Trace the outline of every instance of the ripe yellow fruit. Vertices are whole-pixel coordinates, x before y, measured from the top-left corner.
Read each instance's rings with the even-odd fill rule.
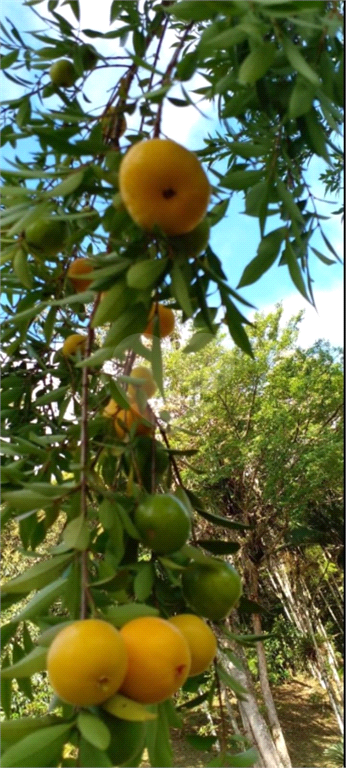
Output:
[[[49,73],[52,83],[59,87],[71,87],[74,83],[77,78],[77,74],[74,67],[72,62],[67,59],[62,59],[55,62],[50,68]]]
[[[153,304],[149,314],[147,327],[143,333],[144,336],[149,337],[153,335],[154,319],[154,315],[158,314],[159,330],[159,338],[165,338],[173,333],[175,322],[174,312],[168,307],[162,304]]]
[[[89,706],[99,704],[109,698],[118,690],[124,679],[127,670],[128,658],[124,640],[119,631],[106,621],[95,619],[87,619],[74,622],[63,629],[55,637],[49,649],[47,659],[47,667],[49,679],[53,688],[60,698],[69,703],[79,706]]]
[[[151,616],[134,619],[123,626],[120,631],[125,643],[128,655],[128,668],[123,682],[120,689],[121,693],[141,703],[157,703],[163,701],[174,694],[184,683],[190,671],[191,657],[188,644],[181,632],[169,622],[160,618]]]
[[[148,398],[152,397],[156,391],[157,387],[152,375],[151,371],[145,366],[138,366],[131,370],[130,376],[134,378],[145,379],[145,383],[141,384],[140,388],[130,384],[128,388],[128,395],[130,399],[135,399],[139,388],[142,389],[143,389]]]
[[[76,258],[71,264],[68,269],[67,274],[76,292],[81,292],[86,291],[89,287],[92,281],[86,279],[82,279],[78,276],[87,274],[93,271],[93,266],[90,260],[86,258]]]
[[[62,353],[65,357],[76,354],[76,353],[79,348],[82,352],[84,350],[87,337],[80,334],[70,334],[65,340],[62,349]]]
[[[191,614],[182,614],[171,617],[169,620],[182,632],[189,646],[191,655],[191,665],[189,677],[197,675],[205,671],[210,665],[216,654],[217,648],[217,641],[215,636],[211,629],[202,619],[195,615]]]
[[[115,430],[117,435],[120,439],[123,439],[133,425],[135,425],[135,435],[150,435],[154,430],[154,425],[152,422],[152,418],[148,408],[147,407],[141,415],[141,413],[136,405],[132,404],[130,408],[126,410],[119,410],[116,414],[114,421]],[[143,421],[144,418],[147,422],[151,422],[152,426],[147,425]],[[122,426],[125,425],[126,429]]]
[[[129,214],[137,224],[145,229],[150,230],[157,224],[167,235],[179,235],[191,231],[204,218],[210,195],[210,186],[206,175],[197,157],[183,146],[169,139],[154,138],[134,144],[125,155],[120,165],[119,174],[119,186],[122,199]]]

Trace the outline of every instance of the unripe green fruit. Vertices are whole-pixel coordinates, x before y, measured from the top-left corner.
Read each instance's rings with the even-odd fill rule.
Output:
[[[60,251],[62,247],[67,234],[65,222],[53,218],[40,218],[28,225],[25,231],[25,238],[28,246],[32,253],[39,256],[54,256]]]
[[[77,75],[72,62],[67,59],[62,59],[55,62],[51,67],[49,71],[50,77],[53,84],[59,87],[71,87],[74,83],[77,78]]]
[[[134,520],[136,526],[141,536],[142,542],[151,549],[159,554],[166,554],[177,551],[186,543],[190,533],[190,519],[188,513],[179,500],[170,494],[149,495],[137,508],[135,513]]]
[[[195,257],[205,250],[208,244],[210,233],[210,224],[208,218],[204,218],[193,230],[185,234],[169,238],[169,242],[173,249],[175,256]]]
[[[206,564],[192,563],[183,573],[182,579],[183,593],[187,603],[200,615],[215,621],[219,621],[227,616],[239,600],[242,593],[242,584],[238,572],[228,563],[215,559],[214,563]]]
[[[89,70],[93,69],[96,65],[98,60],[98,56],[96,50],[91,45],[85,44],[80,47],[80,52],[82,60],[83,68],[85,70]]]

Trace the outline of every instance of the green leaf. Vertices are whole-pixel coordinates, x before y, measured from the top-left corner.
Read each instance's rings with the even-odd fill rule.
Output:
[[[55,557],[36,564],[18,576],[11,580],[2,584],[2,595],[14,593],[26,593],[30,592],[34,589],[39,589],[52,581],[65,567],[71,561],[72,555],[69,553],[55,556]]]
[[[1,69],[6,69],[12,65],[17,59],[19,54],[19,50],[17,49],[1,57],[0,65]]]
[[[283,256],[286,260],[291,278],[294,284],[298,290],[309,303],[312,303],[311,299],[308,295],[301,270],[297,258],[290,241],[287,241],[286,247],[283,252]]]
[[[216,670],[221,680],[225,685],[233,690],[237,697],[241,700],[246,700],[248,692],[244,687],[233,678],[233,676],[228,673],[220,664],[216,664]]]
[[[1,677],[0,684],[1,702],[1,706],[6,716],[6,717],[10,717],[11,711],[12,689],[12,681]],[[8,654],[2,659],[2,668],[3,670],[10,665],[10,659]],[[2,728],[1,731],[2,734]]]
[[[46,648],[40,647],[35,647],[31,652],[16,663],[8,667],[2,669],[1,676],[4,678],[16,678],[29,677],[35,673],[39,672],[46,668],[46,656],[47,652]]]
[[[208,344],[216,338],[210,333],[199,331],[193,335],[186,346],[181,350],[185,353],[198,352]]]
[[[82,736],[80,739],[79,748],[79,761],[83,768],[100,768],[111,768],[114,764],[106,752],[99,749],[90,743],[91,742]],[[65,766],[65,763],[61,764]],[[73,765],[75,765],[74,761]]]
[[[226,317],[225,319],[230,333],[236,345],[240,347],[246,354],[253,358],[253,351],[248,337],[242,323],[244,320],[234,304],[229,298],[226,302],[225,296],[223,296],[223,302],[227,308]]]
[[[227,765],[231,768],[250,768],[259,760],[259,755],[257,749],[253,747],[241,753],[234,755],[227,755]]]
[[[26,717],[15,719],[3,720],[1,723],[1,736],[3,740],[8,746],[17,742],[29,734],[42,728],[56,724],[62,721],[54,716],[46,716],[35,718]]]
[[[83,514],[81,514],[68,523],[63,533],[63,540],[67,547],[83,551],[88,548],[90,538],[90,534],[88,526]]]
[[[165,9],[165,12],[175,15],[179,19],[190,21],[197,21],[209,19],[213,17],[217,12],[217,8],[214,12],[213,3],[207,2],[204,0],[181,0],[183,1],[174,3]]]
[[[313,107],[303,118],[305,122],[313,151],[324,159],[329,163],[329,156],[326,145],[325,138],[325,133],[318,119],[316,110]]]
[[[117,319],[112,325],[108,333],[104,342],[105,347],[113,345],[114,348],[126,339],[130,339],[135,335],[143,332],[147,324],[148,312],[147,308],[142,303],[137,303],[132,306]]]
[[[14,619],[7,623],[8,624],[3,624],[1,628],[1,648],[4,649],[7,644],[12,638],[15,634],[17,630],[18,626],[18,621],[17,623]]]
[[[263,170],[244,170],[240,171],[238,170],[229,172],[222,180],[221,183],[223,187],[234,190],[244,190],[249,188],[253,186],[263,179]]]
[[[29,97],[24,97],[22,100],[16,116],[16,120],[17,124],[20,128],[25,127],[29,123],[31,116],[31,106]]]
[[[188,743],[193,747],[198,750],[206,751],[210,751],[212,746],[214,745],[217,740],[217,736],[201,736],[197,734],[187,734],[185,737]]]
[[[231,149],[232,153],[236,154],[246,159],[254,157],[261,157],[268,152],[268,146],[261,144],[256,144],[252,142],[248,141],[243,142],[233,141],[231,144]]]
[[[27,261],[28,256],[26,252],[20,247],[15,253],[13,259],[13,268],[15,273],[19,280],[26,288],[30,290],[33,286],[33,276],[30,268]]]
[[[77,170],[70,175],[57,185],[44,193],[44,197],[52,198],[59,196],[65,197],[75,191],[81,184],[84,178],[85,171],[84,170]]]
[[[154,582],[155,576],[155,572],[152,563],[145,562],[147,563],[141,563],[138,571],[134,580],[133,586],[136,599],[140,601],[146,600],[151,594],[152,589]]]
[[[156,315],[154,318],[153,326],[152,347],[151,362],[153,377],[159,388],[161,395],[164,396],[163,368],[161,344],[160,339],[158,333],[158,319]]]
[[[336,263],[335,260],[332,260],[324,255],[319,251],[313,247],[311,246],[312,251],[313,251],[318,258],[325,264],[327,265],[331,265]]]
[[[281,227],[271,232],[262,239],[257,251],[257,254],[245,268],[237,287],[243,287],[257,281],[274,263],[279,253],[282,241],[284,238],[287,232],[286,228]]]
[[[279,195],[288,213],[293,220],[296,220],[303,224],[304,224],[304,219],[298,206],[295,202],[292,192],[288,189],[285,183],[278,178],[276,185]]]
[[[290,41],[288,37],[282,36],[282,43],[285,54],[292,67],[314,86],[317,87],[321,84],[317,74],[306,61],[301,52],[299,47]]]
[[[296,118],[308,112],[312,105],[315,93],[315,88],[304,78],[298,75],[290,96],[288,107],[288,115],[290,119]]]
[[[112,606],[108,607],[105,611],[106,618],[116,627],[120,628],[129,621],[138,617],[145,616],[158,616],[159,612],[157,609],[149,605],[142,603],[136,603],[134,602],[125,604],[126,605]]]
[[[198,539],[196,543],[208,551],[214,554],[232,554],[238,551],[241,545],[235,542],[218,540]]]
[[[187,317],[191,317],[193,314],[193,310],[188,290],[188,286],[185,279],[184,274],[180,266],[175,262],[172,269],[171,274],[171,291],[173,295],[176,299],[183,310]]]
[[[328,249],[335,257],[341,264],[342,262],[342,260],[341,259],[334,248],[330,242],[327,238],[323,230],[321,230],[321,234],[324,241]]]
[[[234,522],[224,516],[212,514],[195,506],[194,507],[196,510],[202,517],[210,521],[215,525],[221,526],[225,528],[237,530],[242,530],[249,529],[250,526],[243,524]],[[188,494],[193,505],[194,505],[191,496],[191,492],[187,491]]]
[[[53,390],[45,394],[40,396],[34,401],[36,405],[44,405],[53,402],[57,402],[65,397],[66,394],[70,388],[70,385],[66,385]]]
[[[131,266],[127,273],[127,282],[130,287],[142,290],[153,287],[158,283],[159,279],[166,269],[168,264],[168,258],[161,259],[152,260],[148,259],[139,262]]]
[[[250,188],[246,195],[245,211],[247,215],[254,216],[259,218],[266,209],[267,207],[269,187],[269,183],[267,180],[261,181]]]
[[[136,297],[136,292],[132,289],[127,287],[125,280],[119,280],[116,284],[106,291],[105,296],[101,299],[94,316],[91,324],[93,328],[103,325],[107,322],[110,322],[115,320],[122,314],[125,309],[133,303]]]
[[[251,51],[241,64],[238,74],[238,82],[243,85],[252,85],[266,73],[273,63],[276,53],[276,46],[270,42],[266,42]]]
[[[49,584],[37,593],[27,604],[20,613],[13,617],[13,621],[17,622],[30,619],[40,614],[44,614],[46,611],[55,601],[59,597],[64,593],[66,586],[66,577],[61,577],[50,584]]]
[[[39,635],[36,641],[39,645],[48,648],[55,637],[61,630],[73,622],[69,621],[62,621],[57,624],[44,631],[41,635]]]
[[[64,743],[68,741],[68,736],[72,727],[72,723],[65,723],[60,725],[55,725],[36,730],[28,735],[20,741],[8,748],[2,757],[2,768],[30,768],[45,768],[54,761],[59,759]]]
[[[173,765],[173,753],[170,738],[170,734],[166,710],[161,704],[150,707],[155,711],[156,710],[158,715],[157,719],[147,724],[146,746],[148,750],[150,765],[154,768],[159,768],[162,766],[169,768]]]
[[[151,711],[145,706],[120,694],[117,694],[102,705],[102,708],[111,714],[121,719],[132,721],[149,721],[156,720],[157,716],[156,711]]]
[[[211,49],[212,51],[230,48],[244,41],[249,36],[245,28],[240,24],[223,31],[213,36],[209,37],[209,35],[204,38],[202,37],[198,47],[198,52],[203,53]]]
[[[176,75],[177,79],[182,81],[186,81],[190,80],[196,70],[198,58],[196,51],[186,53],[178,64],[176,70]]]
[[[77,718],[77,725],[82,736],[96,748],[102,750],[106,750],[109,746],[111,739],[111,734],[108,728],[100,718],[88,712],[80,712]]]
[[[242,595],[239,600],[238,609],[240,613],[249,614],[256,613],[261,614],[266,613],[266,610],[259,604],[254,601],[250,600]]]

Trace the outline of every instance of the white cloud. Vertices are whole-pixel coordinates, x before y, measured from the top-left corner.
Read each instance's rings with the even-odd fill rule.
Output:
[[[301,297],[299,293],[293,293],[288,296],[282,301],[283,311],[282,324],[286,324],[290,317],[297,314],[300,310],[304,309],[304,316],[301,322],[298,343],[301,347],[306,348],[310,347],[313,343],[319,339],[325,339],[329,341],[332,346],[343,346],[344,309],[343,306],[343,286],[339,285],[327,290],[315,290],[314,295],[317,311]],[[274,310],[275,305],[272,304],[261,307],[261,311],[266,314]]]

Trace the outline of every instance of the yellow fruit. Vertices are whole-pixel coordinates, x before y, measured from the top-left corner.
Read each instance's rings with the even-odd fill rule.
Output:
[[[108,699],[118,690],[124,679],[127,669],[128,659],[124,640],[119,631],[106,621],[95,619],[87,619],[74,622],[63,629],[54,639],[49,649],[47,659],[47,669],[50,682],[57,695],[66,702],[79,706],[89,706],[98,704]]]
[[[215,636],[211,629],[202,619],[195,615],[191,614],[181,614],[170,618],[170,622],[179,629],[184,636],[189,646],[191,655],[191,665],[189,677],[197,675],[205,671],[210,665],[216,655],[217,647],[217,641]]]
[[[119,410],[114,419],[114,424],[116,433],[120,439],[123,439],[129,431],[133,424],[136,426],[135,433],[137,435],[147,435],[152,433],[155,425],[149,426],[143,422],[143,419],[152,423],[152,419],[148,408],[145,409],[143,414],[141,414],[138,408],[135,404],[132,404],[130,408],[126,410]],[[122,426],[125,425],[126,429]]]
[[[153,304],[150,311],[148,319],[148,324],[143,334],[144,336],[148,337],[152,336],[153,332],[154,321],[153,319],[155,314],[158,314],[159,328],[159,337],[164,338],[168,336],[174,331],[175,319],[173,311],[168,307],[162,304]]]
[[[79,348],[83,352],[87,338],[80,334],[72,334],[66,338],[63,345],[62,350],[62,355],[67,356],[74,355]]]
[[[180,631],[169,622],[157,617],[140,617],[129,622],[122,627],[120,633],[124,640],[128,655],[128,668],[123,682],[120,689],[121,693],[141,703],[157,703],[163,701],[174,694],[184,683],[190,671],[191,657],[188,644]]]
[[[81,292],[86,291],[89,287],[92,281],[85,279],[80,279],[79,275],[84,275],[88,273],[93,271],[93,266],[88,258],[78,258],[73,261],[69,267],[67,274],[76,292]]]
[[[77,74],[71,61],[67,59],[62,59],[55,62],[51,67],[49,73],[52,83],[59,87],[71,87],[74,83],[77,78]]]
[[[102,414],[106,417],[114,417],[119,410],[119,406],[117,402],[113,399],[111,398],[107,405],[104,409]]]
[[[210,194],[210,186],[206,175],[197,157],[183,146],[169,139],[155,138],[133,144],[121,162],[119,173],[119,185],[121,197],[128,212],[136,223],[145,229],[151,230],[156,224],[168,235],[179,235],[191,231],[205,216]]]
[[[145,383],[141,384],[139,388],[135,386],[130,384],[128,388],[128,395],[130,399],[135,399],[139,389],[143,389],[149,399],[152,397],[156,391],[157,387],[152,375],[151,371],[145,366],[138,366],[131,370],[130,376],[134,378],[145,379]]]

